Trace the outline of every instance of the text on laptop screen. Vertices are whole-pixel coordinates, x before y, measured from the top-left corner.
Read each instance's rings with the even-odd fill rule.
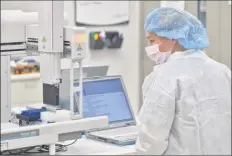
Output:
[[[108,116],[109,123],[114,123],[121,122],[130,121],[133,119],[131,110],[130,109],[129,104],[124,91],[120,77],[115,79],[109,79],[92,81],[84,82],[83,85],[83,116],[84,118],[91,117],[104,116]]]

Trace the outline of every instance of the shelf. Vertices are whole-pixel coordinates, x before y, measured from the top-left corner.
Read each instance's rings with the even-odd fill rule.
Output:
[[[11,81],[18,81],[27,80],[36,79],[40,79],[40,73],[32,73],[30,74],[15,75],[11,75]]]

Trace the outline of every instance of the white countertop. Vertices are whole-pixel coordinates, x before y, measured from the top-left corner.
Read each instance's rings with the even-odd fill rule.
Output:
[[[135,155],[136,152],[135,147],[134,145],[128,146],[119,146],[102,142],[92,140],[83,138],[84,139],[77,140],[77,142],[69,147],[68,146],[68,150],[65,152],[56,153],[59,155]],[[70,141],[68,142],[73,142],[71,141]]]

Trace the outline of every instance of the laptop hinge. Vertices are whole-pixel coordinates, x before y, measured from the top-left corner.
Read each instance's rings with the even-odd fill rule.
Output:
[[[136,125],[136,123],[134,122],[132,123],[127,123],[122,127],[133,126],[131,125]]]

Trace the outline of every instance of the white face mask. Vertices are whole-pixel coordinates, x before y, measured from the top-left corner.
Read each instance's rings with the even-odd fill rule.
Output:
[[[171,53],[171,49],[168,51],[164,52],[160,52],[159,48],[160,44],[164,43],[162,42],[159,44],[155,44],[151,46],[146,47],[145,49],[148,56],[151,60],[153,60],[156,64],[160,64],[165,63],[168,59],[172,52]]]

